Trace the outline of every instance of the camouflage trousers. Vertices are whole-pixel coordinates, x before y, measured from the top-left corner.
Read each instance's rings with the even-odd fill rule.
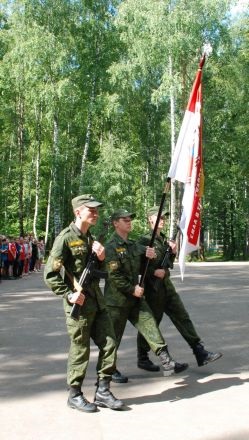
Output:
[[[136,303],[130,304],[124,307],[120,307],[112,306],[108,305],[108,310],[111,317],[114,328],[115,333],[117,342],[117,348],[119,347],[125,328],[127,321],[130,321],[133,326],[143,335],[149,346],[156,355],[163,348],[167,345],[161,333],[153,316],[152,312],[149,307],[144,298],[140,298],[142,299],[137,299]]]
[[[86,374],[88,364],[90,355],[90,339],[92,339],[99,349],[98,359],[96,368],[98,379],[110,378],[115,368],[116,362],[116,341],[113,326],[109,315],[107,309],[99,310],[95,299],[88,297],[82,308],[82,312],[79,321],[74,321],[68,314],[66,321],[68,332],[71,342],[68,359],[67,374],[67,382],[69,386],[81,386]]]
[[[177,329],[192,349],[200,340],[200,339],[180,297],[169,277],[162,282],[162,283],[157,292],[151,287],[149,290],[148,285],[145,291],[146,300],[152,311],[158,325],[160,324],[164,313],[169,317]],[[148,352],[150,348],[148,344],[141,334],[138,333],[137,342],[138,353]]]

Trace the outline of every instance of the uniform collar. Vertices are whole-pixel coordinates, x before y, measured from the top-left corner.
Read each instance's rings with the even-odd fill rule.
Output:
[[[113,234],[112,238],[114,238],[117,242],[118,240],[118,243],[119,245],[132,243],[134,241],[128,238],[127,240],[124,239],[116,233],[116,230]]]
[[[90,232],[88,230],[86,234],[83,234],[80,230],[73,221],[72,223],[71,221],[70,227],[74,232],[76,235],[80,237],[81,236],[87,236],[87,237],[91,236]]]

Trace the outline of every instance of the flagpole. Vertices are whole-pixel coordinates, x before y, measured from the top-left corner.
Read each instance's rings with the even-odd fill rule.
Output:
[[[171,163],[164,189],[161,199],[159,210],[157,215],[157,219],[154,227],[149,245],[149,247],[153,247],[158,227],[159,223],[161,217],[166,196],[167,192],[169,191],[171,179],[175,172],[175,170],[171,170],[172,168],[172,163]],[[192,89],[187,107],[190,111],[194,111],[192,107],[194,101],[196,101],[196,96],[198,92],[201,77],[202,73],[202,69],[205,63],[206,57],[206,52],[205,50],[199,62],[198,70],[193,84]],[[143,272],[140,279],[139,286],[143,287],[145,278],[148,268],[149,263],[150,259],[146,257],[146,260]],[[182,181],[179,178],[178,180]]]
[[[154,242],[156,237],[158,227],[162,213],[164,206],[166,195],[169,192],[171,179],[169,178],[171,177],[167,177],[167,178],[164,189],[162,195],[160,204],[159,208],[155,225],[152,234],[149,245],[149,247],[153,247]],[[143,272],[140,279],[139,286],[143,287],[145,278],[147,272],[150,259],[147,256]]]

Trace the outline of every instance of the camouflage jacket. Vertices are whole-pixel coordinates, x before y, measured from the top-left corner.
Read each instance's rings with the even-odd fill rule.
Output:
[[[64,308],[68,313],[71,309],[72,305],[67,300],[67,295],[74,290],[73,283],[74,276],[78,281],[87,263],[88,258],[91,253],[92,238],[89,232],[86,235],[81,233],[81,232],[73,222],[63,230],[62,230],[55,240],[49,257],[45,267],[44,276],[44,281],[56,295],[62,296],[64,299]],[[90,282],[89,290],[96,298],[98,304],[101,309],[105,307],[104,299],[99,286],[99,279],[95,279]]]
[[[125,240],[122,238],[115,232],[105,246],[106,256],[105,262],[108,275],[108,279],[106,280],[104,293],[105,299],[107,305],[120,307],[135,303],[137,299],[132,294],[139,280],[139,275],[141,271],[141,265],[142,257],[145,253],[145,247],[131,239]]]

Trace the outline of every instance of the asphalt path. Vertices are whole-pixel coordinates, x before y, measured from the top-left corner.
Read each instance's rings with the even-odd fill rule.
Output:
[[[67,408],[66,364],[69,342],[66,330],[61,299],[52,294],[44,284],[41,273],[35,273],[20,280],[2,281],[0,287],[0,440],[69,440],[73,439],[102,440],[249,440],[249,263],[189,263],[186,268],[184,283],[180,279],[177,264],[172,274],[173,281],[185,304],[197,329],[207,348],[223,352],[223,357],[212,364],[199,368],[191,351],[181,336],[165,316],[161,326],[172,355],[177,360],[189,363],[189,369],[182,374],[164,379],[162,372],[151,373],[138,369],[136,365],[136,330],[128,323],[118,355],[120,370],[129,376],[128,384],[112,384],[112,392],[126,403],[126,410],[120,412],[102,409],[91,415]],[[90,361],[83,391],[88,399],[92,401],[95,389],[97,349],[92,345]],[[152,359],[156,362],[156,357],[152,355]]]

